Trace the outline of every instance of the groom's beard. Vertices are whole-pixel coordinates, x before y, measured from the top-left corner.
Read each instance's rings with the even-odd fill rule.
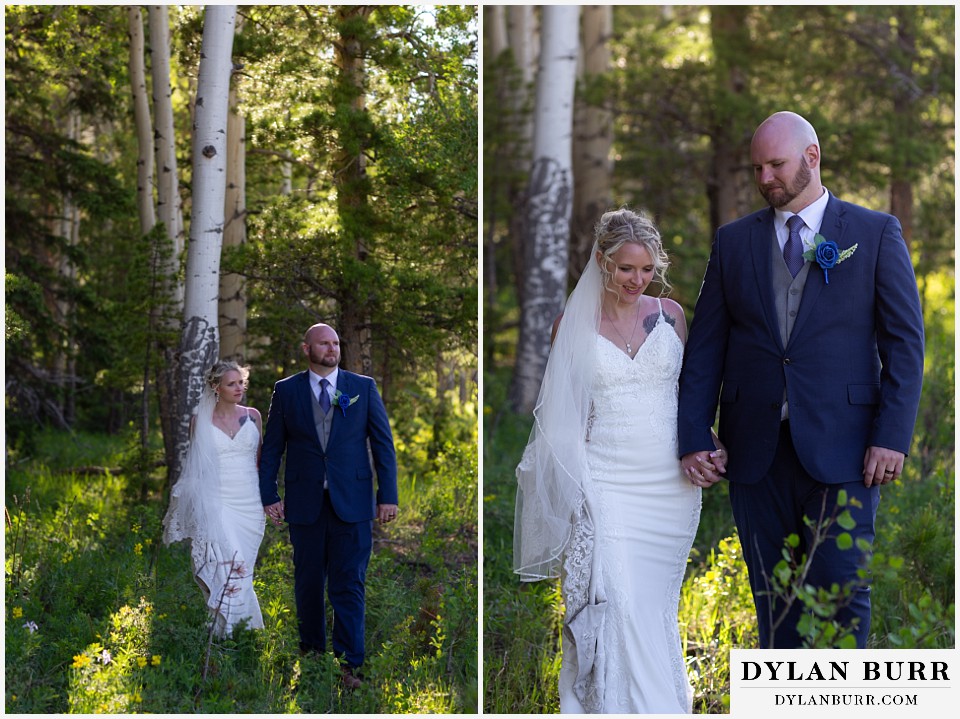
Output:
[[[800,165],[790,185],[782,188],[778,187],[760,186],[759,191],[771,207],[776,208],[781,208],[788,204],[806,189],[810,182],[812,177],[812,172],[805,162],[801,161]]]
[[[311,346],[309,354],[309,358],[311,363],[316,365],[334,368],[338,366],[340,358],[339,352],[330,352],[322,353],[315,351]]]

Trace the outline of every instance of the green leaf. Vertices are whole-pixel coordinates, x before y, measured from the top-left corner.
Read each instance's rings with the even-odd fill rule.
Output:
[[[849,634],[843,637],[842,637],[838,644],[839,648],[844,649],[856,649],[857,647],[855,635]]]
[[[853,545],[853,541],[852,537],[849,533],[845,532],[837,536],[836,541],[837,547],[842,550],[846,550],[850,549]]]
[[[845,510],[838,516],[837,520],[838,524],[843,528],[849,531],[855,528],[857,523],[856,522],[849,510]]]

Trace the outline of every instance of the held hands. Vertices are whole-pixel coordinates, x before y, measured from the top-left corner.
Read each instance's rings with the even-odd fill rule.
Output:
[[[385,524],[393,521],[396,517],[398,510],[398,505],[390,504],[377,504],[377,518],[380,524]]]
[[[687,454],[682,457],[681,464],[684,474],[691,483],[702,488],[708,488],[720,480],[726,471],[727,454],[726,449],[715,433],[711,431],[716,449],[711,452],[705,450]]]
[[[282,527],[282,523],[284,519],[284,512],[283,501],[263,507],[266,515],[275,526]]]

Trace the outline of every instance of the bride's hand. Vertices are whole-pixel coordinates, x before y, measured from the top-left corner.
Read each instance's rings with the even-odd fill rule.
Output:
[[[681,461],[682,471],[689,481],[696,486],[707,488],[720,481],[722,477],[714,462],[709,459],[711,453],[704,451],[685,454]]]

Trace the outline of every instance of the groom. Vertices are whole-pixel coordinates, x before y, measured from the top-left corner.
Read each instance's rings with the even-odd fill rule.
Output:
[[[797,627],[803,610],[796,601],[785,614],[781,601],[771,595],[769,581],[789,534],[801,538],[795,556],[810,551],[812,535],[804,520],[834,513],[841,490],[851,499],[853,548],[841,550],[834,536],[841,530],[833,526],[830,538],[816,548],[805,583],[818,587],[855,586],[852,598],[840,611],[838,621],[854,631],[858,647],[865,647],[870,627],[870,584],[857,575],[867,559],[858,544],[872,545],[880,487],[898,479],[909,449],[921,391],[924,351],[923,319],[910,257],[897,218],[838,200],[821,185],[819,144],[813,127],[800,115],[780,111],[763,122],[752,137],[751,159],[758,188],[770,207],[721,227],[716,234],[687,343],[679,393],[679,452],[686,477],[696,485],[708,488],[725,474],[757,610],[761,648],[795,648],[803,643]],[[726,464],[716,454],[710,434],[719,398],[719,436],[729,452]]]
[[[310,368],[276,383],[271,401],[259,465],[260,490],[265,512],[276,525],[287,520],[294,552],[295,595],[302,653],[326,651],[325,587],[334,613],[332,644],[334,653],[341,661],[342,681],[351,690],[362,684],[358,671],[364,660],[365,575],[372,548],[372,519],[385,523],[393,521],[398,511],[397,464],[389,420],[373,379],[339,369],[340,347],[338,334],[327,324],[314,324],[304,335],[302,349]],[[285,451],[284,500],[278,493],[277,474]],[[374,466],[378,491],[374,493]]]

